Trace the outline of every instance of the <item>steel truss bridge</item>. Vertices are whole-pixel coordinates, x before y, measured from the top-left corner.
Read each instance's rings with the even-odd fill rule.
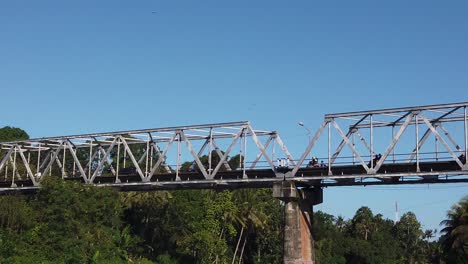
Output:
[[[327,187],[332,186],[468,182],[468,166],[466,162],[468,140],[467,113],[468,102],[331,114],[326,115],[320,127],[309,141],[302,155],[297,160],[292,156],[277,131],[256,130],[249,122],[237,122],[137,130],[41,138],[11,142],[0,142],[0,193],[36,191],[44,179],[63,179],[101,186],[112,186],[124,191],[131,190],[158,190],[216,188],[222,189],[271,187],[275,181],[290,180],[301,186]],[[316,164],[310,154],[325,153],[320,159],[325,165]],[[278,167],[278,159],[287,160],[288,167]]]

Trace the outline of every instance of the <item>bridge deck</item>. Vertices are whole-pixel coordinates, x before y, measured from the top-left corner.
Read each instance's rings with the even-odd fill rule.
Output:
[[[287,178],[296,181],[303,186],[318,186],[323,187],[334,186],[403,184],[464,182],[468,182],[468,173],[461,170],[457,163],[453,161],[442,161],[438,162],[419,162],[420,171],[416,173],[417,163],[406,163],[384,164],[377,174],[368,175],[362,165],[331,166],[332,175],[328,175],[328,167],[301,168],[294,178],[289,178],[287,174],[277,173],[269,169],[246,170],[245,177],[242,170],[220,171],[214,179],[205,179],[200,172],[189,172],[169,173],[155,174],[149,182],[144,182],[136,172],[128,175],[122,175],[118,177],[120,182],[116,181],[116,177],[111,175],[103,175],[96,178],[94,184],[100,186],[110,186],[118,188],[123,191],[140,190],[162,190],[185,189],[202,189],[206,188],[225,189],[248,188],[259,188],[270,187],[273,183]],[[12,187],[12,181],[0,181],[0,193],[20,191],[25,192],[37,190],[31,180],[15,180],[16,187]],[[82,177],[67,177],[66,180],[84,182]]]

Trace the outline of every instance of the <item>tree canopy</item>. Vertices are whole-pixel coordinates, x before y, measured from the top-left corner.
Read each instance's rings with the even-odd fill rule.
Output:
[[[29,139],[29,135],[23,130],[19,128],[7,126],[0,128],[0,142],[4,142],[20,140],[24,140]]]
[[[273,199],[270,189],[248,189],[229,191],[206,190],[143,192],[118,192],[113,189],[86,185],[52,176],[42,182],[42,187],[38,193],[30,196],[13,195],[0,197],[0,263],[158,263],[163,264],[186,263],[282,263],[283,204],[278,200]],[[349,219],[319,211],[313,213],[312,233],[315,240],[316,264],[331,263],[341,264],[392,263],[468,263],[468,195],[448,211],[439,240],[434,239],[436,230],[423,230],[417,216],[411,212],[405,213],[397,223],[388,219],[364,206],[358,209],[353,217]],[[0,130],[0,140],[12,140],[29,138],[22,129],[6,127]],[[235,156],[228,160],[231,169],[238,168],[241,156]],[[207,155],[200,158],[204,166],[209,166]],[[182,168],[189,170],[192,162],[188,160]],[[220,159],[214,159],[212,167],[219,163]],[[121,163],[125,160],[115,161]]]

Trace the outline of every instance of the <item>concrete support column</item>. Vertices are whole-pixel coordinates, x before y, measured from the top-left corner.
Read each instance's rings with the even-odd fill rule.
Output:
[[[313,237],[311,232],[312,224],[312,209],[313,205],[321,203],[323,197],[321,188],[307,189],[298,190],[293,182],[289,181],[285,181],[277,183],[273,187],[273,196],[284,201],[285,205],[284,212],[285,216],[283,250],[283,264],[314,264],[314,250]]]

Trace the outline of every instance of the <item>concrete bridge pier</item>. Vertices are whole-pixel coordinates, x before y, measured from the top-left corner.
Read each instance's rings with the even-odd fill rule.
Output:
[[[314,245],[312,232],[312,219],[313,205],[322,203],[323,199],[323,192],[321,188],[305,189],[297,189],[294,181],[284,181],[273,184],[273,197],[284,201],[285,205],[284,211],[285,217],[283,241],[283,264],[314,264],[315,257],[314,252]]]

